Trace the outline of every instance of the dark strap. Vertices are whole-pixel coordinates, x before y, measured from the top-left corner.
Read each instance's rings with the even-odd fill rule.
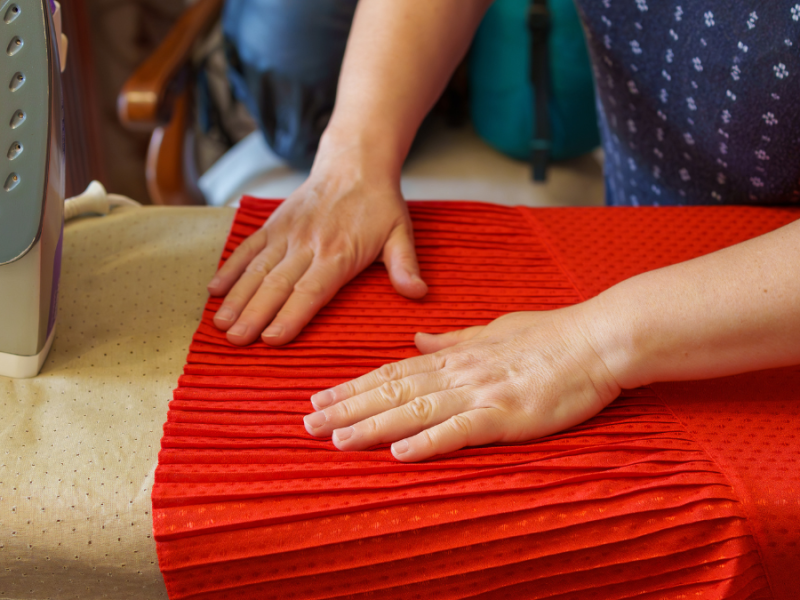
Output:
[[[531,54],[530,75],[535,97],[534,110],[534,134],[531,140],[531,154],[532,176],[535,181],[544,181],[551,148],[551,133],[549,113],[550,79],[550,68],[548,39],[550,31],[550,15],[547,5],[547,0],[531,0],[529,7],[527,23],[531,36]]]

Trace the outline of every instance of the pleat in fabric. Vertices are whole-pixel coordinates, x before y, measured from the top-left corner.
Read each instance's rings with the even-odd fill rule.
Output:
[[[419,464],[400,464],[384,445],[364,452],[344,452],[306,433],[301,418],[312,410],[309,395],[391,362],[418,355],[412,340],[416,331],[439,332],[482,324],[511,311],[555,309],[579,302],[584,297],[557,260],[528,210],[476,203],[410,203],[421,270],[431,292],[421,302],[404,299],[394,291],[382,265],[372,265],[341,290],[291,345],[275,349],[258,342],[243,348],[229,344],[211,321],[220,299],[209,299],[168,412],[152,496],[154,530],[161,570],[171,599],[221,599],[455,598],[722,599],[771,598],[759,552],[736,494],[716,463],[650,388],[627,391],[595,418],[559,434],[526,443],[470,448]],[[239,209],[223,254],[223,260],[270,215],[278,203],[245,198]]]

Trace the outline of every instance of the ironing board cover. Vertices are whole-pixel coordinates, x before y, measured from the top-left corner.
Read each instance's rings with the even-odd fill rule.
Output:
[[[312,393],[360,375],[383,364],[415,355],[414,331],[440,332],[485,323],[509,311],[554,309],[579,302],[629,276],[716,250],[774,229],[800,216],[788,208],[526,209],[465,202],[411,202],[420,267],[431,291],[423,301],[406,300],[395,293],[381,265],[370,266],[331,301],[292,344],[275,350],[260,342],[243,348],[230,345],[210,320],[221,300],[210,298],[168,412],[152,496],[154,530],[160,566],[171,599],[474,598],[794,599],[799,598],[800,540],[800,368],[790,368],[707,382],[657,385],[625,392],[598,416],[572,429],[527,443],[470,448],[421,464],[400,464],[384,445],[364,452],[339,452],[330,441],[309,437],[302,424]],[[222,259],[266,220],[278,202],[245,198],[236,216]]]

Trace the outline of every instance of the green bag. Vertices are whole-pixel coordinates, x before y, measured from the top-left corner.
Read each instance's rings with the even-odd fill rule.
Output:
[[[581,23],[572,0],[496,0],[487,13],[477,32],[471,52],[470,67],[470,99],[472,120],[477,133],[494,148],[517,159],[531,159],[534,167],[534,179],[543,180],[547,160],[571,158],[588,152],[599,145],[593,77]]]

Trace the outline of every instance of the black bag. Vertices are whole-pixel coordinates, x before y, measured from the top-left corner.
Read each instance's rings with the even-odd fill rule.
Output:
[[[270,147],[292,167],[300,169],[310,168],[322,134],[329,121],[334,105],[338,78],[357,0],[227,0],[223,14],[223,28],[230,83],[234,95],[245,104],[256,119]]]

